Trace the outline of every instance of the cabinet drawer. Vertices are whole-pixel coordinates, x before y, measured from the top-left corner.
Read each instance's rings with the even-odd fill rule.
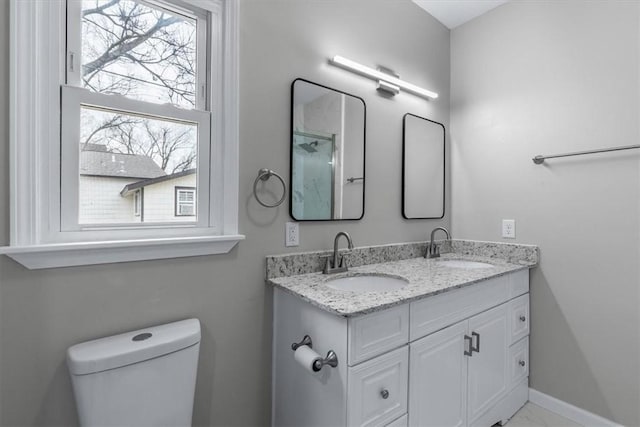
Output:
[[[528,337],[509,347],[509,390],[515,386],[523,379],[529,375],[529,340]]]
[[[486,310],[508,300],[510,280],[509,275],[498,277],[460,289],[433,296],[410,304],[410,340],[413,341],[448,326]]]
[[[387,427],[408,427],[408,417],[405,413],[405,415],[390,423],[385,426]]]
[[[407,412],[408,374],[408,346],[401,348],[354,367],[350,367],[348,371],[348,401],[347,418],[349,426],[384,426]]]
[[[529,292],[529,270],[525,269],[509,274],[510,286],[510,294],[509,299],[514,298],[521,295]]]
[[[510,339],[509,344],[512,344],[529,335],[529,326],[530,322],[529,315],[529,294],[525,294],[513,300],[509,304],[510,334]]]
[[[348,338],[349,343],[348,360],[348,365],[352,366],[407,343],[409,334],[409,307],[407,303],[393,308],[349,319]]]

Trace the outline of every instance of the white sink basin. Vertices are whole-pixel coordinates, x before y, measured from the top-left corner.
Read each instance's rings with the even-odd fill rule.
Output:
[[[488,263],[472,261],[462,260],[438,260],[437,263],[438,265],[451,268],[466,269],[481,269],[492,268],[495,266]]]
[[[383,275],[359,274],[351,276],[331,278],[325,282],[326,286],[337,290],[355,292],[384,292],[397,290],[402,288],[408,284],[408,280],[397,276]]]

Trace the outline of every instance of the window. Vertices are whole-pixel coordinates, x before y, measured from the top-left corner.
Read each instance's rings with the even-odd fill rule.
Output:
[[[194,216],[196,211],[196,189],[192,187],[191,188],[179,187],[175,187],[175,216]]]
[[[67,5],[66,58],[66,84],[62,86],[62,191],[61,206],[63,231],[134,224],[138,226],[170,222],[172,214],[150,216],[144,221],[135,221],[126,214],[125,209],[130,203],[122,198],[121,189],[154,178],[179,176],[184,171],[196,171],[192,178],[201,198],[206,198],[208,194],[210,127],[207,74],[207,13],[197,8],[185,9],[167,1],[144,2],[137,0],[69,0]],[[208,226],[207,200],[201,200],[202,211],[188,214],[195,225]],[[148,209],[161,209],[162,195],[148,198]],[[171,194],[166,191],[164,204],[171,203]]]
[[[135,217],[139,217],[141,216],[142,206],[142,190],[136,190],[134,194],[134,203],[133,201],[134,207],[134,215]]]
[[[17,161],[11,176],[15,191],[11,200],[11,246],[0,250],[17,259],[26,257],[25,252],[52,259],[29,261],[30,267],[85,264],[180,256],[174,244],[182,245],[184,256],[226,252],[244,237],[237,234],[237,0],[14,0],[11,65],[13,91],[10,110],[15,119],[11,134],[11,155]],[[78,259],[85,256],[87,244],[102,254]],[[147,246],[147,251],[122,251],[123,247],[134,247]]]

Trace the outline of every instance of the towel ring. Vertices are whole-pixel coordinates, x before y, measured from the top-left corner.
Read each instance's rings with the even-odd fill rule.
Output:
[[[286,196],[287,189],[286,184],[281,176],[277,173],[269,169],[264,168],[260,169],[257,177],[254,182],[253,188],[253,192],[255,197],[259,204],[265,207],[269,208],[273,208],[278,206],[282,204]],[[269,204],[265,203],[258,197],[257,190],[257,185],[259,181],[267,181],[272,175],[279,179],[283,187],[283,192],[282,196],[278,201],[273,204]]]

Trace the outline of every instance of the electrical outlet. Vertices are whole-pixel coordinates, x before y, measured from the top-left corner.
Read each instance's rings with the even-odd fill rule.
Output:
[[[299,246],[299,227],[298,223],[294,222],[287,222],[285,228],[285,246],[289,247],[294,246]]]
[[[502,237],[504,238],[508,238],[515,239],[516,237],[515,220],[511,219],[503,219],[502,222]]]

